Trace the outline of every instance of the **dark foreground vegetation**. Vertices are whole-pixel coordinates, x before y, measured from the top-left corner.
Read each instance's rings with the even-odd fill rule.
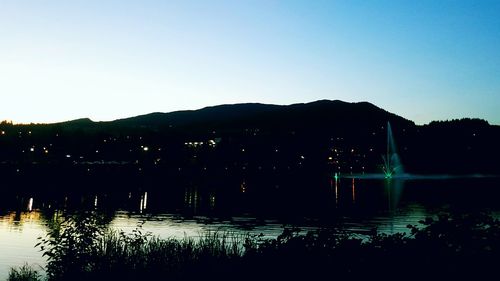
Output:
[[[464,278],[469,277],[475,279],[497,275],[497,264],[500,259],[500,222],[487,214],[441,215],[433,219],[429,218],[421,222],[421,226],[409,226],[409,233],[388,235],[375,232],[368,236],[361,237],[348,233],[323,229],[301,235],[297,229],[287,229],[275,240],[265,240],[258,237],[236,237],[227,233],[209,233],[199,239],[161,239],[142,232],[140,226],[131,234],[118,233],[104,229],[99,216],[95,214],[72,216],[51,225],[47,237],[41,238],[38,246],[49,259],[45,272],[48,280],[270,280],[382,280],[416,280]],[[28,266],[11,270],[9,280],[43,280],[39,273]]]

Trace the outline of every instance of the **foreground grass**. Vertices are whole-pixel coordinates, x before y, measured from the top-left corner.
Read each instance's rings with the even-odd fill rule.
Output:
[[[387,280],[445,279],[470,277],[475,279],[497,275],[497,264],[500,259],[500,223],[486,214],[453,216],[445,215],[423,221],[421,227],[409,226],[412,234],[400,234],[388,235],[375,233],[365,240],[360,239],[348,234],[321,229],[301,236],[295,229],[286,229],[277,239],[263,240],[258,237],[235,237],[227,234],[209,233],[197,240],[189,239],[162,239],[143,233],[138,229],[130,235],[103,230],[92,217],[70,219],[54,228],[40,245],[49,259],[47,267],[47,279],[51,280],[192,280],[203,279],[234,280],[259,280],[276,279],[280,280],[317,279],[356,280],[380,278]],[[19,271],[13,270],[9,280],[41,280],[38,274],[31,277],[29,267]]]
[[[27,264],[24,265],[18,268],[11,268],[9,274],[8,281],[36,281],[41,280],[41,276],[39,272],[34,269]]]

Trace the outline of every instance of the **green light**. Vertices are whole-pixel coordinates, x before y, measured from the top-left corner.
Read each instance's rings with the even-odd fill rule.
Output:
[[[335,180],[338,180],[339,178],[339,176],[337,172],[336,172],[334,176]]]

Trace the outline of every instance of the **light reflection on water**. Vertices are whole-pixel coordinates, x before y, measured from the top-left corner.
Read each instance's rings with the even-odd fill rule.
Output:
[[[235,235],[258,234],[262,233],[264,238],[274,238],[283,231],[282,225],[275,220],[268,220],[256,222],[254,218],[242,217],[235,217],[225,221],[211,222],[210,218],[201,216],[185,219],[177,214],[164,214],[146,215],[139,213],[131,214],[127,211],[117,211],[109,226],[109,228],[130,233],[140,225],[143,233],[149,232],[153,235],[166,238],[172,237],[182,239],[186,237],[191,237],[196,239],[208,231],[215,231],[223,233],[228,232]],[[0,217],[0,280],[6,280],[10,267],[22,265],[27,262],[39,269],[44,265],[46,261],[39,249],[35,249],[34,245],[38,242],[37,238],[46,234],[46,221],[39,210],[34,210],[30,212],[12,212]],[[313,228],[304,228],[308,230]]]
[[[168,195],[145,191],[114,194],[91,194],[87,196],[63,194],[58,198],[42,199],[30,194],[24,197],[12,197],[18,203],[2,206],[6,201],[0,201],[0,280],[6,280],[10,266],[18,266],[27,262],[36,266],[43,266],[44,261],[39,250],[34,248],[38,237],[45,235],[47,222],[60,210],[73,206],[85,205],[95,210],[106,209],[112,217],[109,227],[129,233],[142,223],[142,230],[157,236],[182,238],[187,237],[198,237],[208,231],[231,232],[236,235],[255,234],[263,234],[264,238],[273,238],[282,233],[284,223],[290,222],[274,215],[256,215],[251,212],[239,212],[227,213],[227,208],[221,212],[217,212],[228,198],[220,197],[213,189],[203,193],[197,186],[189,186],[178,196],[182,206],[169,209]],[[486,208],[492,211],[498,217],[499,206],[496,199],[500,193],[499,181],[487,184],[471,182],[422,182],[384,181],[372,182],[354,179],[326,181],[325,189],[329,191],[329,198],[323,211],[322,215],[338,223],[345,229],[361,235],[369,233],[374,228],[385,233],[408,232],[407,224],[416,224],[427,216],[436,214],[451,207],[478,209]],[[303,218],[293,223],[304,231],[316,229],[322,224],[318,218]],[[241,184],[236,187],[239,196],[244,199],[251,195],[252,185],[245,183],[245,192],[241,192]],[[249,204],[255,208],[262,207],[257,204]],[[301,213],[296,210],[294,214]]]
[[[6,280],[9,268],[12,266],[20,266],[27,262],[34,265],[43,265],[45,262],[38,250],[34,248],[37,238],[45,234],[45,228],[41,222],[40,217],[40,213],[35,211],[36,212],[11,212],[5,215],[0,215],[0,280]]]
[[[132,215],[124,211],[118,211],[109,226],[114,229],[120,229],[127,233],[130,233],[145,221],[141,228],[146,232],[151,232],[152,235],[162,237],[172,237],[181,239],[187,237],[199,237],[208,231],[214,231],[223,233],[228,232],[242,235],[246,233],[254,233],[258,234],[262,233],[266,238],[274,238],[283,231],[282,225],[276,220],[267,220],[257,222],[255,218],[243,217],[233,217],[229,220],[212,221],[210,217],[199,216],[187,219],[182,218],[180,215],[172,214],[158,214],[154,216]]]

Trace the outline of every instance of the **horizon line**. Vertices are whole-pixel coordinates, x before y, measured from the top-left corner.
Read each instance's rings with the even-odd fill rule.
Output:
[[[331,100],[327,99],[313,100],[315,101],[283,104],[274,103],[252,102],[226,103],[205,106],[193,109],[181,109],[170,111],[154,111],[110,119],[103,119],[97,120],[90,117],[79,117],[72,119],[48,121],[36,122],[31,121],[29,122],[18,122],[12,119],[6,119],[0,120],[2,124],[6,123],[14,125],[26,126],[27,125],[46,125],[57,124],[82,120],[87,120],[94,123],[100,123],[113,122],[121,120],[154,114],[167,114],[179,112],[192,112],[210,108],[225,106],[248,105],[257,105],[280,106],[286,106],[303,105],[321,102],[339,102],[349,104],[360,104],[367,103],[391,114],[393,114],[404,119],[412,122],[417,126],[424,126],[434,122],[450,122],[450,121],[467,119],[476,120],[482,120],[493,126],[500,126],[500,124],[493,124],[488,120],[483,118],[466,116],[460,117],[454,117],[447,119],[437,119],[422,123],[418,123],[415,121],[389,111],[369,101],[347,101],[336,99]]]

